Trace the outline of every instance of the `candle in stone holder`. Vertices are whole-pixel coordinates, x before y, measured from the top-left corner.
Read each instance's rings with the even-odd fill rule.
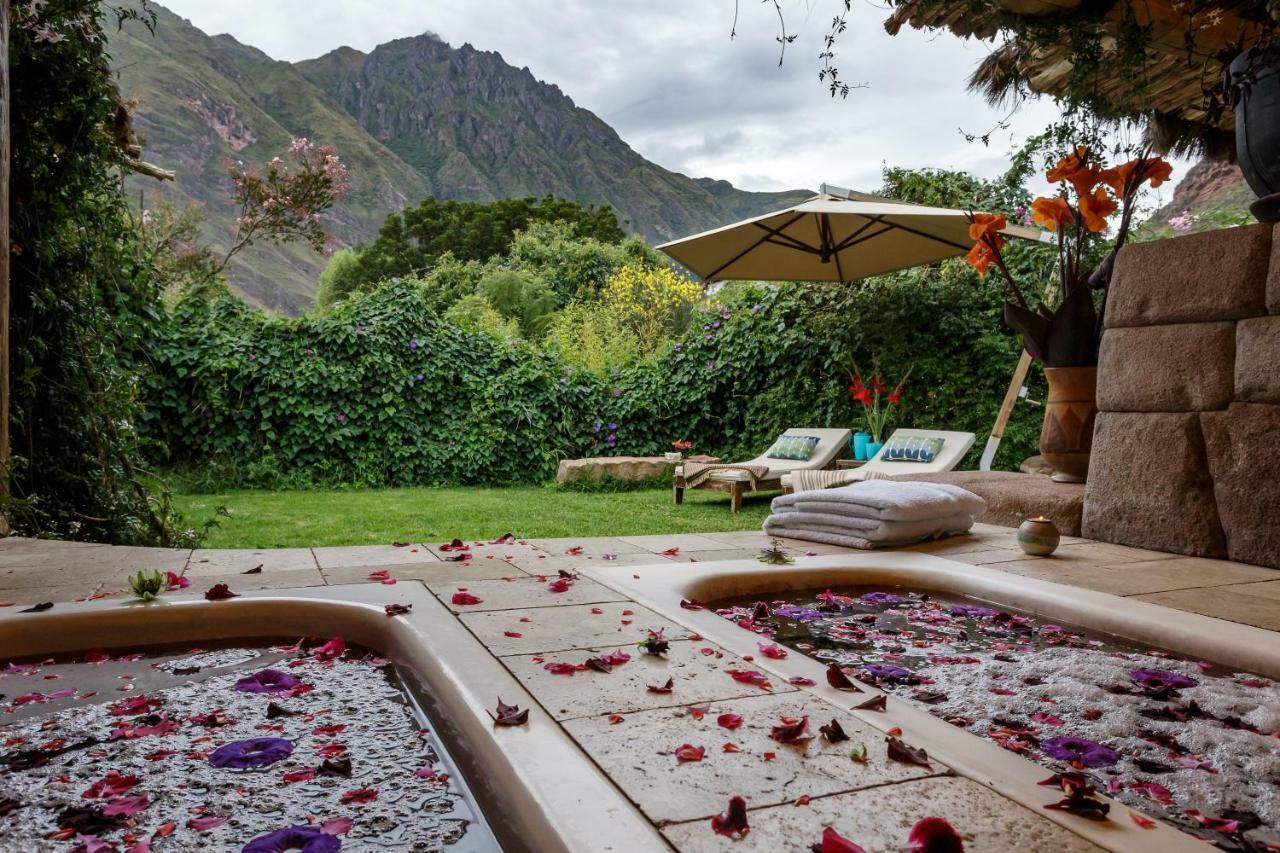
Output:
[[[1042,516],[1036,516],[1025,520],[1018,528],[1017,539],[1019,545],[1026,554],[1034,556],[1049,556],[1056,550],[1060,541],[1060,535],[1056,526],[1049,518]]]

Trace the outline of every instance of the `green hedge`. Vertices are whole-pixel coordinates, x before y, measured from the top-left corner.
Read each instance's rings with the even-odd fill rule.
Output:
[[[463,331],[442,322],[418,284],[394,281],[323,314],[294,320],[269,317],[225,293],[187,296],[170,312],[157,347],[143,430],[167,451],[160,461],[189,471],[201,486],[402,485],[549,481],[560,458],[594,455],[662,453],[674,439],[691,438],[697,451],[733,458],[753,456],[788,426],[852,426],[855,411],[844,392],[852,358],[867,368],[875,355],[892,376],[914,365],[899,425],[974,430],[983,444],[1017,358],[1020,346],[999,322],[999,294],[993,282],[979,282],[955,263],[856,285],[738,286],[724,293],[687,338],[607,380],[589,376],[530,344]],[[1020,405],[996,462],[1009,468],[1034,451],[1040,412]]]

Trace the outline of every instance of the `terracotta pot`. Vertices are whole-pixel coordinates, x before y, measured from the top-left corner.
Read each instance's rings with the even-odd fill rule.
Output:
[[[1087,477],[1096,413],[1096,366],[1076,367],[1044,368],[1049,387],[1040,442],[1041,455],[1054,470],[1052,479],[1058,482],[1083,483]]]

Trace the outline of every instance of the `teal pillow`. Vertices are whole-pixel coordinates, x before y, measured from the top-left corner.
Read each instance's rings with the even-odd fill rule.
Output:
[[[903,436],[895,436],[890,439],[884,447],[881,459],[887,461],[928,463],[933,461],[944,444],[944,439],[939,437]]]
[[[819,438],[810,436],[783,435],[778,438],[766,454],[767,458],[802,461],[807,461],[812,457],[814,450],[819,442]]]

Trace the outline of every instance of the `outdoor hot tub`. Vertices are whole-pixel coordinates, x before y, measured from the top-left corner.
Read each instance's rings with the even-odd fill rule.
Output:
[[[263,851],[325,832],[333,836],[315,843],[363,848],[486,852],[668,849],[652,828],[509,674],[420,583],[370,584],[249,593],[223,602],[170,594],[155,602],[102,601],[57,605],[46,612],[0,614],[0,695],[0,764],[0,850],[68,850],[95,833],[124,846],[151,839],[164,850],[239,849],[254,838],[269,837]],[[500,700],[530,711],[526,725],[497,726],[490,715]],[[304,826],[298,839],[271,833]],[[388,604],[409,608],[388,615]]]
[[[1280,796],[1280,750],[1273,735],[1280,725],[1280,646],[1271,632],[1158,606],[919,554],[886,552],[796,559],[790,566],[748,561],[594,568],[591,576],[750,661],[755,669],[847,710],[885,733],[901,728],[901,737],[953,769],[1060,823],[1101,847],[1119,851],[1205,850],[1191,831],[1227,850],[1246,850],[1249,843],[1273,843]],[[1105,822],[1044,808],[1062,798],[1062,790],[1040,784],[1055,773],[1081,771],[1112,809]],[[1186,799],[1197,796],[1218,806],[1232,797],[1214,789],[1230,781],[1247,790],[1248,804],[1271,820],[1254,829],[1249,814],[1187,814]],[[830,665],[840,666],[863,692],[836,691],[825,678]],[[884,711],[856,709],[883,693]],[[1189,725],[1183,744],[1170,732]],[[1095,743],[1088,733],[1116,747]],[[1203,755],[1206,742],[1218,747]]]

